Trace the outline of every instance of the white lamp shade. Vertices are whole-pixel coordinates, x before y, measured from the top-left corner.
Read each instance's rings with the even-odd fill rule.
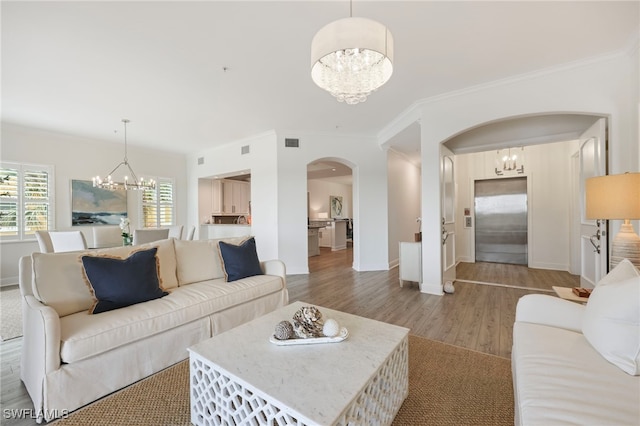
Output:
[[[587,219],[630,220],[640,219],[640,173],[624,173],[626,174],[610,175],[590,178],[586,180],[586,215]]]
[[[393,60],[393,37],[390,31],[382,24],[376,21],[360,17],[351,17],[333,21],[325,26],[317,32],[312,41],[311,54],[311,66],[313,67],[319,59],[333,52],[350,48],[357,48],[366,49],[378,52],[387,57],[392,64]]]
[[[328,91],[340,100],[350,101],[355,98],[356,102],[365,100],[367,95],[387,82],[393,73],[393,38],[391,33],[382,23],[361,17],[356,18],[350,17],[332,22],[320,29],[313,39],[311,49],[311,75],[314,82],[320,87]]]

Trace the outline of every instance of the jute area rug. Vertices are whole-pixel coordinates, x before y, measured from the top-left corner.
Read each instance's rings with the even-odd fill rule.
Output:
[[[22,336],[22,325],[21,302],[19,290],[17,287],[12,289],[4,290],[0,291],[0,340],[3,341]]]
[[[393,425],[491,425],[513,425],[514,419],[512,382],[510,360],[473,351],[409,335],[409,394],[394,421]],[[184,361],[75,412],[67,418],[54,422],[55,426],[109,426],[118,425],[181,426],[190,424],[189,390],[189,372],[188,361]]]

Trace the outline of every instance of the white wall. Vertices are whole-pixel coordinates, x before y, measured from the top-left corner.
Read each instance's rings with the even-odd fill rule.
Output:
[[[96,174],[104,175],[110,171],[122,160],[124,153],[124,142],[89,140],[84,138],[19,126],[2,122],[1,135],[2,139],[1,154],[2,161],[30,163],[54,166],[55,189],[55,219],[54,228],[58,230],[71,229],[71,180],[76,179],[90,180]],[[128,159],[138,176],[153,176],[174,178],[176,186],[176,220],[178,224],[197,224],[197,222],[187,222],[186,164],[185,155],[132,146],[129,140]],[[17,283],[19,257],[39,250],[35,238],[28,242],[4,242],[0,243],[1,257],[1,281],[2,285]],[[127,210],[134,227],[138,227],[139,213],[139,194],[134,191],[128,191]],[[82,227],[73,227],[84,231],[88,244],[92,243],[92,234]]]
[[[256,237],[260,259],[277,258],[283,260],[289,274],[308,273],[307,240],[307,165],[320,158],[337,160],[349,165],[353,170],[354,267],[359,270],[373,270],[388,269],[386,163],[386,153],[382,151],[373,138],[351,137],[328,135],[293,134],[268,132],[250,139],[232,142],[224,146],[189,155],[189,210],[192,220],[198,222],[198,178],[207,177],[249,169],[252,176],[252,232]],[[284,139],[290,137],[300,139],[300,148],[285,148]],[[250,144],[250,154],[240,155],[240,147]],[[204,158],[204,164],[196,165],[199,157]]]
[[[571,181],[571,155],[577,150],[577,142],[573,141],[525,147],[524,166],[525,173],[499,177],[494,173],[495,161],[495,151],[458,155],[456,159],[456,179],[458,191],[458,207],[456,211],[456,261],[475,262],[474,237],[475,227],[464,228],[464,208],[469,206],[473,218],[474,194],[474,180],[499,179],[505,177],[527,177],[528,193],[528,206],[529,240],[528,265],[533,268],[570,271]]]
[[[197,223],[201,220],[199,216],[198,203],[199,194],[198,187],[198,179],[208,177],[232,174],[238,174],[242,171],[248,170],[251,174],[252,235],[256,238],[257,249],[259,258],[265,260],[279,258],[278,239],[278,208],[277,151],[275,146],[276,136],[274,132],[266,132],[251,138],[232,142],[223,146],[188,155],[188,182],[189,192],[188,209],[191,221]],[[249,145],[249,154],[241,154],[241,147]],[[202,158],[204,164],[198,164],[198,158]]]
[[[399,241],[414,241],[414,234],[420,231],[420,224],[415,220],[420,217],[421,207],[421,193],[420,180],[421,172],[419,168],[394,151],[389,150],[387,159],[388,175],[388,195],[389,237],[389,260],[390,266],[398,266],[399,254]]]
[[[319,213],[327,213],[330,218],[330,196],[341,196],[343,201],[342,218],[352,218],[353,204],[352,198],[353,186],[325,180],[315,179],[309,179],[307,182],[307,188],[309,196],[309,214],[311,219],[317,219]]]
[[[278,132],[278,164],[279,214],[278,221],[280,258],[284,260],[290,273],[308,273],[306,203],[307,191],[307,165],[318,159],[323,159],[339,161],[350,166],[353,171],[354,256],[353,267],[357,270],[388,270],[387,220],[387,191],[386,154],[377,144],[374,138],[311,134]],[[300,148],[284,148],[284,138],[299,138]]]

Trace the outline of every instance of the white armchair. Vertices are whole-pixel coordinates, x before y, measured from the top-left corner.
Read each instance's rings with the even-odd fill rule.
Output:
[[[95,226],[92,228],[93,234],[93,248],[105,248],[123,246],[122,231],[118,226]]]
[[[45,253],[54,253],[52,242],[48,231],[35,231],[35,235],[39,246],[40,252]]]
[[[172,226],[168,228],[169,232],[168,233],[168,238],[171,238],[182,239],[183,231],[183,225],[175,225],[177,226]]]
[[[138,229],[134,230],[133,239],[133,244],[136,245],[152,242],[169,238],[169,228],[163,229]]]
[[[189,227],[189,228],[184,234],[184,239],[187,240],[193,240],[195,232],[196,227],[193,225]]]
[[[36,231],[36,235],[40,248],[41,252],[45,253],[58,252],[63,252],[83,250],[87,248],[87,244],[84,235],[81,231]]]

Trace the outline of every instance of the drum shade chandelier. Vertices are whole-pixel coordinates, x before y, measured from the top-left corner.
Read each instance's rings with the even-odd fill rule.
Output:
[[[127,156],[127,124],[131,121],[127,119],[122,119],[124,126],[124,137],[125,145],[124,158],[103,180],[99,175],[92,178],[94,188],[95,187],[110,190],[133,190],[156,189],[156,182],[152,179],[145,180],[142,178],[138,179],[138,178],[130,165]],[[129,175],[125,175],[122,182],[117,182],[113,180],[113,174],[122,166],[126,167],[125,174],[128,170]]]
[[[319,30],[312,40],[311,51],[311,77],[318,86],[330,93],[340,102],[355,104],[366,101],[368,95],[382,86],[390,79],[393,71],[393,36],[386,26],[376,21],[360,17],[354,18],[350,10],[350,17],[331,22]]]

